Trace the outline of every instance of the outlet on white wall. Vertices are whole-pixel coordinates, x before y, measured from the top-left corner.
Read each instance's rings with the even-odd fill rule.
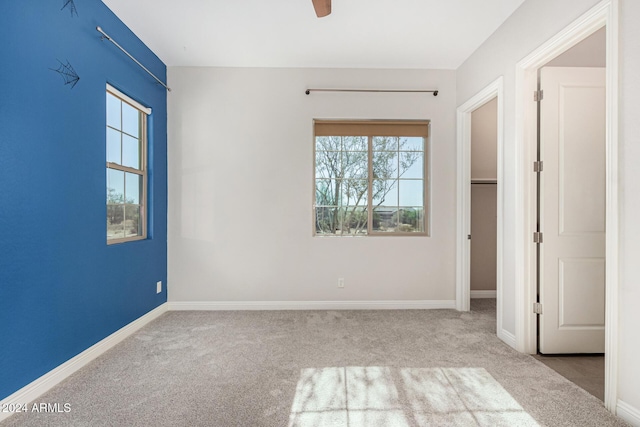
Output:
[[[345,284],[344,283],[344,278],[338,278],[338,288],[344,288]]]
[[[157,285],[156,293],[157,291],[157,293],[161,293],[162,291],[162,281],[158,281],[156,285]]]

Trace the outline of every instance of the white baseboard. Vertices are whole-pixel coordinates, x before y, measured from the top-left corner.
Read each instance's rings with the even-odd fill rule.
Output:
[[[497,291],[495,290],[471,290],[470,293],[470,298],[473,299],[491,298],[495,299],[497,295]]]
[[[514,349],[516,349],[516,339],[515,335],[503,329],[498,329],[497,334],[498,338]]]
[[[15,405],[21,405],[28,404],[82,368],[95,359],[167,311],[167,304],[165,303],[125,326],[47,373],[0,401],[0,407],[11,407]],[[11,416],[11,412],[0,412],[0,421]]]
[[[170,311],[214,311],[237,310],[369,310],[392,309],[455,309],[455,300],[423,300],[411,301],[398,300],[394,301],[207,301],[176,301],[167,303]]]
[[[616,415],[627,422],[633,426],[640,427],[640,410],[620,400],[618,400],[616,408]]]

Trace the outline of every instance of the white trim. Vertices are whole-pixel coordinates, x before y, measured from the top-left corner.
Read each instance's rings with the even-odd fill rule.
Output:
[[[640,409],[634,407],[618,399],[617,404],[616,413],[618,417],[619,417],[630,424],[634,426],[640,426]]]
[[[470,298],[473,299],[491,299],[491,298],[495,299],[497,295],[497,291],[495,290],[471,290],[470,293]]]
[[[526,238],[532,230],[531,206],[527,205],[530,201],[524,194],[535,190],[530,188],[532,181],[529,174],[524,172],[529,170],[524,161],[531,162],[533,157],[531,153],[524,153],[525,141],[530,131],[525,132],[525,123],[524,116],[528,98],[524,82],[525,78],[524,68],[516,66],[515,87],[515,145],[514,149],[515,159],[514,165],[515,181],[515,216],[514,220],[515,232],[513,237],[515,246],[514,254],[515,258],[515,322],[516,349],[521,352],[530,353],[535,353],[537,348],[530,348],[525,344],[531,342],[531,337],[535,337],[534,324],[525,320],[525,307],[530,307],[533,300],[529,294],[524,291],[530,289],[531,283],[535,283],[535,278],[531,278],[532,271],[531,258],[532,251]],[[526,87],[530,88],[531,82],[528,82]]]
[[[497,334],[498,338],[514,349],[516,349],[516,339],[515,335],[503,329],[498,329]]]
[[[504,201],[504,153],[504,116],[503,77],[501,76],[457,109],[457,225],[456,238],[457,244],[456,267],[456,308],[461,311],[469,311],[471,293],[470,286],[470,242],[467,237],[470,232],[470,218],[471,204],[470,199],[471,165],[471,113],[494,98],[497,98],[497,206],[496,287],[496,318],[497,332],[502,330],[503,312],[502,308],[503,272]]]
[[[515,119],[516,139],[516,214],[515,223],[517,232],[515,236],[516,272],[516,335],[518,352],[536,353],[536,327],[535,316],[530,308],[535,300],[535,247],[530,237],[535,228],[535,185],[531,165],[535,157],[536,123],[535,106],[531,94],[537,87],[537,70],[549,61],[584,39],[600,28],[606,26],[607,75],[606,184],[607,191],[606,212],[606,259],[605,384],[605,407],[615,413],[617,401],[617,354],[619,265],[618,250],[619,229],[618,188],[618,6],[618,0],[603,0],[579,18],[522,60],[516,66],[516,115]]]
[[[619,197],[619,157],[618,150],[619,146],[618,127],[619,120],[618,53],[618,28],[619,4],[618,0],[611,0],[608,7],[606,20],[607,54],[606,64],[607,94],[607,127],[606,166],[607,170],[606,235],[606,269],[605,348],[605,406],[610,410],[615,413],[618,400],[617,394],[618,368],[618,334],[619,326],[618,321],[619,299]]]
[[[106,91],[120,98],[124,101],[146,114],[151,116],[152,109],[143,105],[137,101],[107,83],[106,86]]]
[[[52,370],[0,401],[0,407],[7,405],[28,404],[103,354],[146,325],[160,316],[167,311],[168,305],[165,303],[120,329]],[[0,412],[0,421],[11,416],[11,412]]]
[[[393,300],[391,301],[177,301],[168,303],[170,311],[213,311],[246,310],[369,310],[392,309],[455,309],[455,300],[419,300],[415,301]]]
[[[457,109],[457,210],[456,233],[456,309],[462,311],[468,311],[470,307],[470,242],[468,238],[470,231],[470,185],[466,185],[470,182],[470,158],[471,112],[476,103],[475,98],[485,99],[483,95],[479,94]]]

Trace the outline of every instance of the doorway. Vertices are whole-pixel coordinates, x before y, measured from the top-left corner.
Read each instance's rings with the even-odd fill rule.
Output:
[[[471,155],[472,113],[491,101],[495,102],[495,176],[490,177],[495,189],[496,223],[495,240],[495,287],[496,309],[496,329],[498,337],[515,349],[516,343],[515,335],[503,328],[502,294],[503,260],[503,237],[504,233],[503,208],[503,183],[502,178],[504,173],[503,154],[503,117],[504,113],[503,102],[503,78],[501,76],[457,109],[457,218],[456,295],[456,308],[461,311],[469,311],[471,294],[470,279],[471,251]],[[489,293],[483,294],[493,296],[494,291],[489,289]]]
[[[606,79],[605,175],[606,200],[605,205],[605,297],[605,407],[615,413],[617,398],[617,329],[618,261],[617,250],[619,237],[618,224],[618,157],[617,112],[618,99],[617,88],[617,24],[618,10],[616,0],[604,0],[526,57],[516,65],[516,146],[518,150],[516,227],[523,232],[515,237],[516,247],[516,337],[516,347],[519,351],[534,354],[537,350],[537,316],[534,312],[538,296],[536,284],[538,276],[536,266],[537,245],[534,241],[534,234],[537,230],[537,177],[532,167],[537,157],[537,103],[533,102],[533,95],[537,90],[538,70],[550,61],[604,27],[606,32]]]
[[[470,299],[496,299],[496,291],[497,258],[496,254],[497,236],[497,97],[489,101],[475,110],[471,113],[471,168],[470,193],[471,200],[470,207]]]
[[[538,70],[538,136],[536,168],[537,198],[537,349],[540,361],[602,400],[604,396],[605,244],[605,134],[606,30],[602,28],[546,64]]]

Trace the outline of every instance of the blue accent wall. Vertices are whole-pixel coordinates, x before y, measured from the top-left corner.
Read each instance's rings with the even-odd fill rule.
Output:
[[[167,95],[166,90],[108,41],[102,41],[95,27],[99,26],[162,80],[166,82],[166,66],[99,0],[76,0],[77,16],[59,0],[29,0],[25,1],[3,1],[0,13],[0,218],[0,400],[8,396],[166,301],[167,267],[167,122],[166,115]],[[149,120],[149,239],[107,246],[106,241],[106,121],[105,92],[107,82],[153,110]],[[49,68],[58,68],[58,60],[70,63],[81,78],[75,86],[66,85],[60,75]],[[156,295],[156,283],[163,280],[163,292]]]

